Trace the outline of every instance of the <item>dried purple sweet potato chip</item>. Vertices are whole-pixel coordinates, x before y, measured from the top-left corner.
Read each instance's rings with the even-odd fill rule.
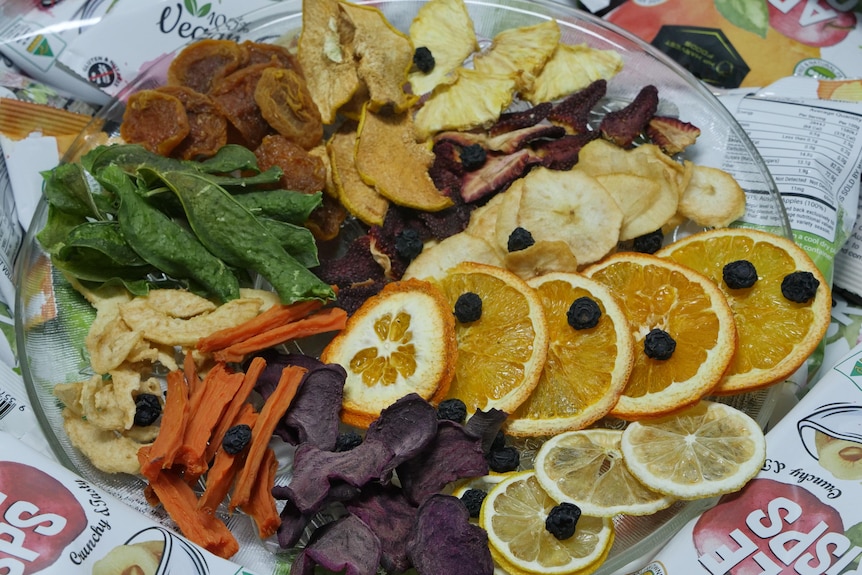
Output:
[[[281,521],[276,534],[279,546],[283,548],[293,548],[299,541],[306,528],[310,523],[311,515],[300,512],[290,500],[286,500],[283,508],[280,514]]]
[[[382,553],[380,562],[386,573],[401,573],[407,570],[411,565],[407,555],[405,543],[411,534],[417,515],[417,508],[406,500],[401,489],[391,485],[370,484],[364,487],[359,497],[345,503],[347,511],[360,518],[379,537]]]
[[[431,404],[416,393],[412,393],[404,396],[383,410],[375,421],[371,423],[366,432],[365,442],[378,441],[386,446],[393,454],[390,470],[420,453],[435,439],[438,427],[437,411]]]
[[[397,474],[407,499],[417,505],[433,494],[437,493],[448,484],[462,478],[486,475],[489,471],[481,436],[467,431],[461,424],[441,419],[438,423],[437,433],[433,442],[418,455],[398,466]]]
[[[316,564],[333,572],[348,575],[376,575],[380,560],[381,552],[380,541],[367,525],[356,516],[349,515],[317,529],[309,544],[297,556],[291,566],[290,575],[313,575]]]
[[[494,565],[490,552],[487,534],[484,529],[469,522],[469,512],[459,499],[450,495],[435,494],[430,497],[420,506],[414,531],[407,545],[408,556],[418,572],[424,574],[469,575],[493,575]]]
[[[505,412],[495,408],[492,408],[487,411],[477,410],[471,418],[463,425],[466,432],[480,438],[483,452],[486,453],[490,450],[496,436],[509,414]]]

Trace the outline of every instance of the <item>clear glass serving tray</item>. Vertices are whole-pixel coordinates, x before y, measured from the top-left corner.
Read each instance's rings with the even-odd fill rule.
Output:
[[[608,101],[630,101],[645,84],[654,84],[660,92],[660,114],[678,116],[702,129],[697,144],[684,152],[685,157],[698,163],[724,169],[734,174],[746,190],[749,203],[744,222],[790,237],[790,227],[778,191],[756,149],[732,116],[702,83],[669,58],[632,35],[581,11],[547,1],[498,0],[494,2],[465,0],[483,46],[499,31],[555,18],[561,26],[563,42],[619,51],[624,60],[623,70],[608,83]],[[51,392],[55,384],[87,379],[90,369],[83,342],[94,314],[88,303],[56,272],[35,237],[46,221],[47,207],[43,200],[28,231],[17,269],[16,331],[22,371],[33,404],[54,451],[63,464],[170,528],[174,526],[162,510],[150,508],[143,497],[143,480],[127,475],[108,475],[94,468],[70,443],[62,427],[61,406]],[[654,515],[643,517],[618,516],[615,520],[617,531],[614,546],[598,574],[633,571],[685,523],[716,501],[681,502]],[[293,553],[279,548],[275,540],[260,541],[250,520],[239,513],[223,516],[241,543],[241,551],[232,559],[261,574],[280,573]],[[99,113],[91,128],[83,132],[68,154],[76,157],[103,139],[105,133],[116,135],[122,117],[125,97],[137,90],[163,84],[169,56],[151,67]],[[241,39],[269,42],[297,36],[301,25],[301,1],[285,0],[245,17],[250,24],[239,34]],[[776,393],[772,390],[721,399],[747,412],[764,426],[772,411]],[[390,0],[368,3],[381,9],[395,27],[406,33],[422,1]],[[524,445],[528,452],[538,446]]]

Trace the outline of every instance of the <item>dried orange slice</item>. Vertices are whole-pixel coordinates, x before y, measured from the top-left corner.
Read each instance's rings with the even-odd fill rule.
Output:
[[[447,392],[453,376],[457,352],[454,321],[449,304],[435,287],[427,282],[413,279],[390,283],[377,295],[369,299],[350,317],[345,328],[321,352],[321,361],[342,365],[347,372],[343,399],[342,420],[352,425],[366,427],[388,406],[408,393],[415,393],[435,403]]]
[[[528,284],[537,290],[544,309],[549,331],[549,345],[547,358],[538,384],[530,396],[508,420],[507,432],[519,436],[535,436],[550,435],[583,428],[607,414],[615,405],[625,386],[632,368],[634,352],[633,341],[624,312],[606,286],[579,274],[569,273],[551,273],[528,280]],[[589,322],[582,324],[576,318],[584,313],[597,312],[594,326]],[[575,314],[574,328],[567,317],[574,303],[576,310],[583,310],[581,314]]]
[[[738,349],[728,370],[713,393],[726,394],[756,389],[782,380],[797,370],[817,347],[830,323],[832,298],[829,286],[816,265],[804,250],[789,239],[763,231],[741,228],[711,230],[686,237],[660,250],[656,255],[684,264],[710,277],[724,293],[734,313],[739,341]],[[798,271],[810,273],[819,283],[814,298],[804,303],[792,302],[782,295],[781,285],[786,275]],[[723,279],[723,269],[729,262],[748,260],[756,270],[757,280],[750,288],[730,289]]]
[[[537,385],[545,361],[548,345],[548,330],[541,302],[537,293],[515,274],[503,268],[472,262],[463,262],[449,269],[445,276],[435,281],[449,303],[449,309],[453,311],[462,294],[473,293],[481,300],[481,316],[473,321],[456,321],[455,331],[458,343],[458,351],[454,377],[447,396],[458,398],[465,402],[470,414],[476,409],[487,410],[493,407],[512,414]]]
[[[632,252],[618,252],[584,270],[585,274],[610,288],[622,305],[630,324],[635,342],[635,361],[627,385],[611,414],[624,419],[633,419],[662,415],[695,403],[718,384],[736,349],[736,330],[732,312],[721,290],[712,280],[688,267],[651,255]]]

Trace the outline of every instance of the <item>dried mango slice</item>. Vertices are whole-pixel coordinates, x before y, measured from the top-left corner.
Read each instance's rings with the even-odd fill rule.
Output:
[[[356,168],[354,153],[356,144],[357,134],[355,125],[344,125],[327,141],[327,149],[332,167],[333,179],[338,192],[338,198],[348,211],[366,224],[382,226],[390,202],[378,193],[376,189],[363,181]]]
[[[172,60],[167,73],[167,84],[172,85],[179,85],[188,87],[202,93],[208,93],[215,83],[247,64],[249,56],[244,46],[233,41],[227,40],[203,39],[192,44],[185,48]]]
[[[414,94],[423,94],[431,92],[436,86],[446,80],[447,75],[462,65],[468,56],[479,49],[473,22],[462,0],[431,0],[420,8],[410,25],[409,34],[415,48],[424,47],[429,49],[435,61],[434,67],[428,74],[415,69],[408,77]]]
[[[439,84],[416,114],[415,121],[418,136],[424,139],[444,130],[467,130],[482,126],[490,126],[511,103],[517,83],[517,74],[489,74],[466,68],[458,68],[456,79],[450,84]]]
[[[371,111],[377,111],[384,107],[390,107],[397,112],[402,112],[408,108],[416,101],[416,97],[404,91],[404,87],[407,82],[407,76],[412,64],[414,50],[410,39],[391,25],[381,11],[374,7],[341,2],[340,6],[346,18],[354,26],[353,47],[354,57],[357,63],[357,73],[368,89]]]
[[[319,144],[323,136],[323,126],[320,114],[307,88],[304,78],[294,70],[271,67],[263,70],[254,92],[254,99],[258,106],[264,119],[278,132],[286,138],[295,142],[305,149],[310,149]]]
[[[556,49],[560,39],[560,30],[556,20],[549,20],[539,24],[508,29],[496,34],[489,50],[474,57],[473,63],[476,70],[489,74],[518,74],[519,79],[518,90],[528,90]]]
[[[309,91],[318,107],[324,124],[330,124],[334,122],[338,108],[349,101],[362,84],[355,66],[353,48],[352,44],[342,40],[353,35],[354,29],[353,24],[343,17],[339,2],[335,0],[304,0],[302,7],[302,30],[298,42],[298,58],[306,78]]]
[[[585,88],[595,81],[601,79],[607,80],[616,75],[623,67],[622,56],[616,51],[595,49],[583,44],[573,45],[559,44],[551,57],[546,63],[530,88],[521,93],[522,98],[534,104],[553,101]]]
[[[171,95],[153,90],[144,90],[131,95],[128,100],[120,130],[121,137],[128,143],[139,143],[152,152],[165,156],[169,155],[190,132],[189,121],[184,106],[179,99]]]
[[[387,115],[373,113],[366,105],[360,122],[355,152],[356,167],[363,180],[369,185],[374,186],[380,194],[398,205],[425,211],[438,211],[452,205],[452,200],[438,190],[428,174],[428,170],[434,160],[434,154],[424,145],[416,142],[413,120],[410,113]]]

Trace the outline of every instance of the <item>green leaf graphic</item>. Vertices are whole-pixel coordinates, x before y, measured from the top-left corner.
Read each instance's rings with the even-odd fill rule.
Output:
[[[196,0],[184,0],[184,3],[186,10],[192,14],[197,14],[197,9],[198,11]]]
[[[720,13],[732,24],[738,27],[756,34],[764,38],[768,29],[768,15],[767,0],[714,0],[715,6]]]
[[[207,3],[202,6],[201,7],[197,15],[199,17],[203,17],[205,16],[211,11],[212,7],[211,3]]]

